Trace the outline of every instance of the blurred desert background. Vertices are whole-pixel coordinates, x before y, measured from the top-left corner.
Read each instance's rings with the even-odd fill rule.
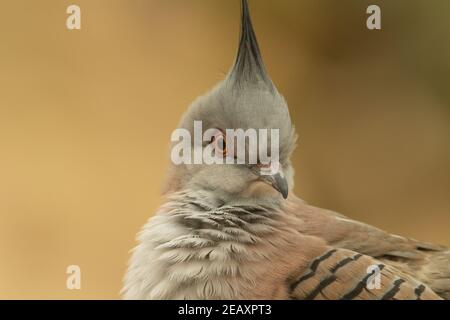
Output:
[[[222,79],[234,60],[238,40],[240,9],[239,0],[74,0],[3,0],[0,9],[0,299],[118,299],[123,276],[136,233],[162,202],[161,190],[168,159],[168,141],[181,115],[195,97],[205,92]],[[267,67],[274,81],[289,103],[291,115],[301,137],[293,162],[296,168],[296,193],[312,204],[334,210],[404,236],[450,245],[450,1],[390,0],[254,0],[250,2],[255,27]],[[369,31],[366,27],[366,7],[376,3],[382,8],[382,31]],[[66,30],[66,9],[71,3],[81,6],[82,31]],[[66,267],[73,264],[80,265],[82,273],[82,290],[66,290]]]

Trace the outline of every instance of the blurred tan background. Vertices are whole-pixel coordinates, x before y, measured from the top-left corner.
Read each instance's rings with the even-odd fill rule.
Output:
[[[136,232],[161,203],[160,192],[168,157],[168,140],[182,113],[196,96],[208,90],[225,75],[234,59],[238,40],[240,7],[238,0],[79,0],[75,2],[58,0],[5,0],[0,3],[0,298],[116,299]],[[295,155],[296,193],[312,204],[332,209],[402,235],[450,245],[450,19],[450,1],[272,0],[253,0],[250,4],[263,55],[272,78],[289,103],[292,116],[300,135],[300,143]],[[367,5],[374,3],[382,7],[382,31],[368,31],[365,26]],[[82,9],[82,31],[68,31],[65,26],[67,5],[77,3]],[[82,291],[66,290],[66,267],[72,264],[80,265],[82,272]]]

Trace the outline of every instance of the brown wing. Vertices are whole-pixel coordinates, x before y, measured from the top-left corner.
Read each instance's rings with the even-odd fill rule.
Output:
[[[429,286],[432,290],[445,299],[450,299],[450,252],[446,247],[422,242],[391,234],[370,225],[353,220],[335,212],[311,206],[292,195],[287,203],[286,209],[291,213],[302,220],[299,231],[303,234],[316,236],[326,241],[328,245],[332,247],[348,249],[375,258],[409,276],[422,282]]]
[[[425,285],[398,270],[371,257],[345,249],[330,248],[320,256],[311,261],[307,269],[288,279],[287,286],[290,298],[300,300],[324,299],[331,300],[349,300],[353,299],[372,300],[378,299],[383,300],[440,300],[441,298]]]
[[[324,209],[311,206],[295,196],[291,196],[287,204],[286,210],[302,220],[300,231],[304,234],[316,236],[324,240],[331,246],[348,249],[366,254],[375,257],[386,256],[386,255],[411,259],[421,259],[424,251],[436,252],[448,250],[443,246],[425,243],[392,234],[370,225],[357,221],[351,219],[343,215]]]

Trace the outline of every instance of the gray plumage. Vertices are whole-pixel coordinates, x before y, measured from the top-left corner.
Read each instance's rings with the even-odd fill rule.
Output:
[[[247,1],[242,0],[242,30],[236,62],[227,77],[212,90],[195,101],[181,120],[180,127],[193,131],[193,122],[201,119],[204,128],[233,129],[280,129],[280,173],[276,176],[262,176],[252,164],[232,165],[172,165],[167,178],[165,203],[143,228],[138,237],[139,245],[134,249],[125,278],[123,294],[126,299],[443,299],[450,299],[450,252],[444,247],[420,242],[391,234],[333,212],[308,205],[291,193],[288,198],[283,183],[292,191],[294,170],[289,159],[295,147],[296,135],[285,100],[278,92],[266,72],[250,19]],[[380,271],[380,288],[367,287],[373,266]]]
[[[261,83],[270,87],[272,87],[272,82],[267,74],[253,27],[247,1],[243,1],[242,4],[241,33],[237,56],[235,63],[230,73],[229,78],[233,83],[239,87],[247,85],[251,83],[261,85]]]

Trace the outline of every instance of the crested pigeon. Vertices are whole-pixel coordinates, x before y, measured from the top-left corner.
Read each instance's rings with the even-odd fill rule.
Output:
[[[193,121],[202,121],[204,128],[227,129],[279,129],[279,168],[276,174],[263,174],[260,164],[172,164],[167,178],[166,201],[143,228],[138,237],[139,243],[133,252],[124,281],[123,295],[125,299],[387,299],[450,299],[450,252],[444,247],[397,236],[331,211],[311,206],[292,194],[294,172],[290,160],[296,141],[296,135],[285,100],[276,89],[265,69],[252,25],[247,0],[242,0],[242,27],[237,57],[229,75],[211,91],[194,102],[183,117],[179,126],[193,132]]]

